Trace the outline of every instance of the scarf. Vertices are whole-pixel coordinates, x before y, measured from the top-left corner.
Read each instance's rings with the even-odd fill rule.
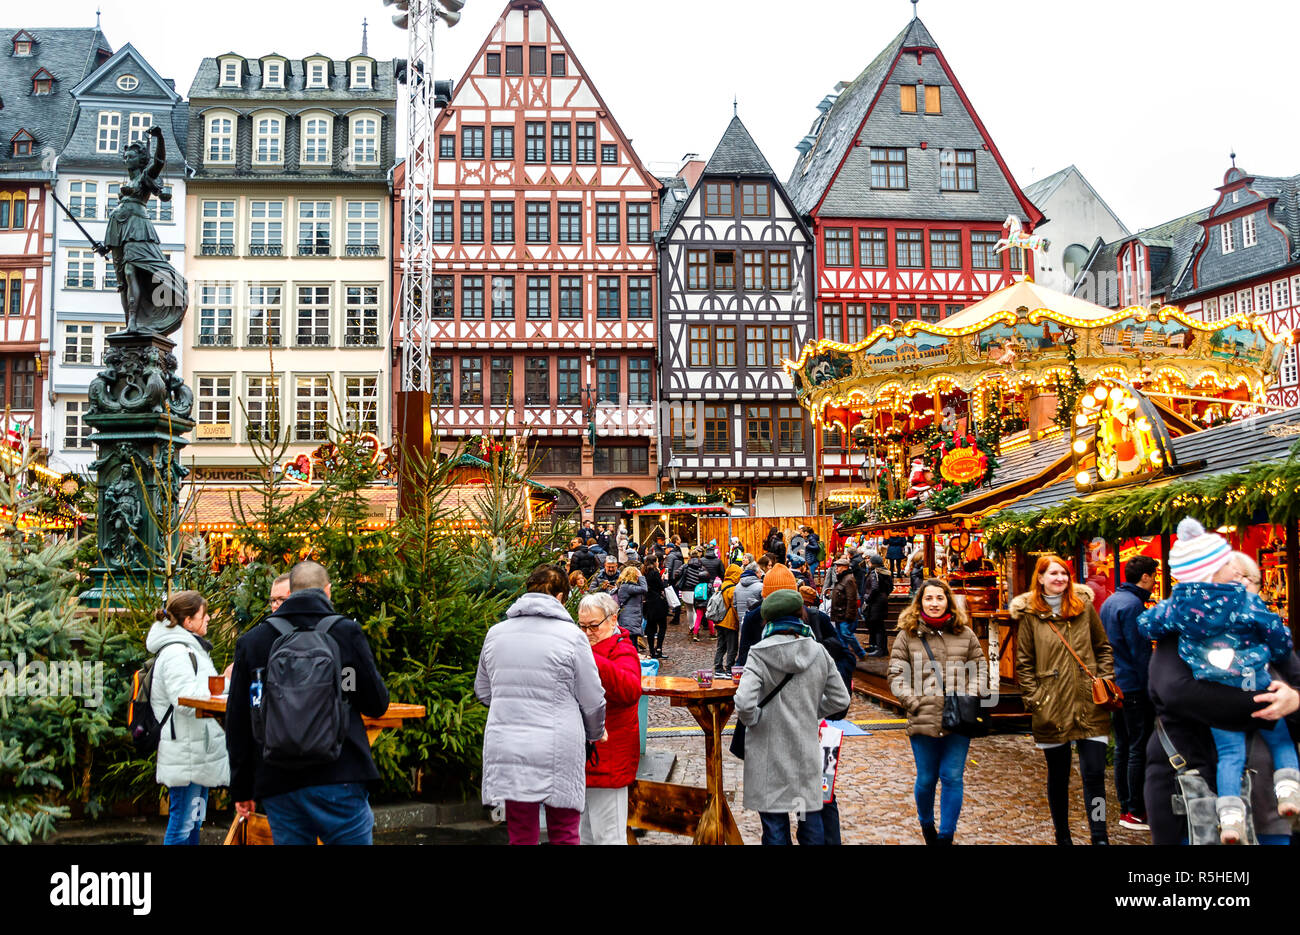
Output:
[[[800,637],[813,638],[813,633],[811,627],[800,620],[788,618],[781,618],[770,622],[763,629],[761,639],[766,639],[772,635],[785,634]]]
[[[948,612],[938,617],[930,617],[922,611],[919,615],[919,620],[929,627],[937,631],[941,631],[950,624],[953,619],[953,614]]]

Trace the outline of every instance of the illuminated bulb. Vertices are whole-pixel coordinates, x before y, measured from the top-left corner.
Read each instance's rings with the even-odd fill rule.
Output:
[[[1095,408],[1099,405],[1099,401],[1092,395],[1086,395],[1082,400],[1084,407],[1090,409]]]
[[[1130,411],[1136,411],[1139,407],[1139,401],[1134,397],[1126,397],[1124,404],[1126,409]]]
[[[1075,477],[1076,484],[1080,486],[1087,486],[1091,481],[1091,474],[1086,470],[1078,472]]]
[[[1077,425],[1081,427],[1087,425],[1089,421],[1088,416],[1085,414],[1081,413],[1076,416],[1075,420]]]
[[[1098,386],[1093,389],[1092,394],[1099,403],[1107,397],[1107,390],[1105,386]]]
[[[1162,461],[1162,457],[1159,451],[1152,451],[1150,457],[1151,463],[1154,465],[1159,465]]]
[[[1087,452],[1088,446],[1087,441],[1080,439],[1074,442],[1072,447],[1075,453],[1082,455]]]
[[[1146,417],[1141,417],[1136,421],[1135,426],[1139,431],[1146,432],[1151,430],[1151,424]]]

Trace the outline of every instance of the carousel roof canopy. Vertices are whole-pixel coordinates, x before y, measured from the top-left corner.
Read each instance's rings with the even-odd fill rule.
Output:
[[[1018,308],[1025,308],[1031,311],[1049,311],[1070,319],[1082,321],[1097,321],[1114,316],[1115,311],[1082,299],[1062,293],[1025,278],[995,292],[942,321],[944,328],[958,330],[974,326],[981,327],[1000,313],[1015,315]]]

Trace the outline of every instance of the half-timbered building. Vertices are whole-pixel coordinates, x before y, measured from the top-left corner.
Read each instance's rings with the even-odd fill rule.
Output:
[[[528,434],[539,459],[538,479],[562,491],[559,512],[581,511],[583,518],[609,522],[620,514],[617,504],[627,492],[644,493],[655,488],[654,411],[656,264],[652,233],[659,227],[658,180],[648,172],[544,4],[536,0],[510,0],[435,122],[438,160],[431,213],[433,278],[428,303],[433,428],[444,438]]]
[[[728,488],[757,516],[795,516],[806,514],[807,481],[812,478],[812,440],[791,384],[781,365],[812,335],[812,238],[781,184],[739,117],[734,117],[705,167],[675,206],[660,243],[660,382],[663,419],[660,427],[661,473],[674,464],[678,480],[686,487]]]
[[[1014,271],[1005,253],[994,252],[1005,222],[1012,216],[1028,231],[1043,218],[1018,185],[937,44],[920,19],[914,18],[853,82],[841,83],[818,104],[819,116],[797,147],[800,153],[785,187],[815,236],[817,255],[816,301],[819,338],[851,344],[865,339],[874,329],[893,320],[938,321],[1011,282]],[[819,470],[833,487],[861,467],[862,453],[852,440],[832,430],[825,432],[819,450]]]

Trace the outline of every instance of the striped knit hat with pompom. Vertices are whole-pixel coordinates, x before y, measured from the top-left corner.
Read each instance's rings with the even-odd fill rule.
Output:
[[[1229,561],[1232,549],[1228,541],[1216,533],[1210,533],[1194,518],[1186,517],[1177,526],[1177,542],[1171,547],[1168,558],[1170,574],[1179,582],[1208,582],[1221,567]]]

